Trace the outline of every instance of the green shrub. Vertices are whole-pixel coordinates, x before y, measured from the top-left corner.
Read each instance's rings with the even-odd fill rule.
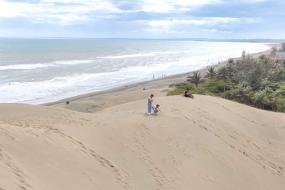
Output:
[[[228,60],[229,64],[220,68],[216,73],[214,68],[209,68],[208,71],[207,79],[201,79],[197,72],[196,74],[199,77],[192,76],[188,82],[174,85],[174,89],[169,92],[168,95],[175,95],[182,94],[185,89],[189,89],[192,94],[201,94],[219,96],[263,109],[275,111],[285,112],[285,63],[281,62],[274,62],[266,56],[261,56],[258,58],[254,59],[247,55],[242,57],[242,59],[236,61],[232,60]],[[191,83],[190,82],[200,81],[195,84]],[[200,79],[194,81],[192,81],[196,78]]]
[[[276,106],[277,110],[275,111],[281,112],[285,112],[285,97],[282,98],[282,97],[278,98],[277,98],[276,102]]]
[[[226,91],[230,90],[232,88],[232,84],[228,82],[226,82],[223,80],[216,79],[214,80],[210,80],[206,81],[204,85],[202,86],[205,88],[210,92],[214,94],[220,94],[225,92]]]
[[[183,94],[184,90],[185,89],[179,88],[175,88],[175,89],[168,92],[167,95],[168,96],[180,95]]]
[[[285,84],[281,84],[280,86],[279,84],[279,88],[276,90],[276,94],[277,96],[281,96],[285,97]]]

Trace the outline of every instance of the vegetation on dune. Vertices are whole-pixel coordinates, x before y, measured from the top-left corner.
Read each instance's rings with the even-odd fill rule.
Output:
[[[212,78],[216,77],[217,74],[214,67],[213,66],[208,68],[208,72],[206,76],[207,78],[214,79]]]
[[[202,78],[200,73],[198,72],[194,72],[192,76],[186,77],[188,78],[187,81],[191,82],[198,88],[199,83],[203,82],[202,81]]]
[[[281,50],[284,51],[285,51],[285,43],[282,43],[281,46]]]
[[[202,78],[199,72],[195,72],[192,76],[188,77],[187,81],[183,83],[174,85],[174,89],[167,94],[169,95],[175,95],[182,94],[187,87],[193,94],[200,94],[218,96],[263,109],[282,112],[285,112],[285,64],[281,61],[277,62],[273,61],[270,57],[262,56],[258,58],[253,58],[248,55],[243,54],[242,58],[238,60],[229,60],[227,65],[220,68],[216,71],[216,69],[212,67],[209,68],[206,77]]]

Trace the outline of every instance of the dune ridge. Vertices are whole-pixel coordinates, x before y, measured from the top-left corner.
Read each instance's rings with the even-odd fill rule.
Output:
[[[281,113],[276,113],[260,110],[220,98],[196,95],[194,99],[186,99],[180,96],[166,97],[160,97],[155,100],[162,105],[162,112],[156,116],[145,116],[145,100],[139,100],[110,107],[94,113],[84,113],[72,111],[61,107],[35,106],[20,104],[0,104],[0,190],[16,189],[25,190],[73,190],[83,189],[134,190],[146,189],[153,190],[184,190],[195,189],[206,190],[241,189],[245,190],[260,189],[283,190],[285,185],[285,115]]]

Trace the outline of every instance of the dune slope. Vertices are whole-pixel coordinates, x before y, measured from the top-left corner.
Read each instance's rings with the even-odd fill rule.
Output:
[[[0,190],[76,190],[80,189],[89,190],[121,190],[160,190],[187,190],[191,189],[208,190],[240,189],[244,190],[261,189],[284,190],[285,183],[285,114],[275,113],[260,110],[218,98],[197,95],[194,100],[180,97],[163,97],[156,100],[162,107],[162,112],[157,116],[145,116],[145,101],[137,101],[112,107],[93,114],[78,113],[63,108],[10,104],[0,104]]]

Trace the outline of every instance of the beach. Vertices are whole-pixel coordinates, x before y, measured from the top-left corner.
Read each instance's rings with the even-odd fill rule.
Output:
[[[97,39],[0,39],[0,91],[5,93],[0,93],[0,102],[5,103],[14,103],[43,104],[88,93],[99,92],[153,80],[197,70],[228,60],[230,58],[236,58],[241,56],[242,50],[249,54],[261,52],[271,49],[269,45],[265,43],[237,42],[194,41],[188,40],[163,40]]]
[[[254,189],[263,190],[283,190],[285,185],[285,119],[284,114],[262,110],[221,98],[195,94],[193,99],[186,98],[180,95],[176,96],[166,96],[172,85],[185,81],[192,72],[186,73],[133,84],[101,92],[94,92],[40,105],[14,103],[0,104],[0,190],[76,190],[80,189],[89,190],[146,190],[187,190],[191,189],[208,190],[222,190],[235,189],[250,190]],[[161,105],[158,115],[146,115],[147,103],[147,98],[151,93],[155,95],[153,103]],[[271,52],[267,51],[251,55],[257,57]],[[225,65],[227,61],[213,66],[217,69]],[[198,70],[203,76],[207,72],[207,68]]]
[[[51,106],[62,107],[76,111],[91,113],[113,106],[133,101],[145,99],[151,94],[159,97],[166,96],[168,91],[172,89],[171,85],[182,83],[186,81],[188,76],[190,76],[195,71],[191,71],[186,73],[176,75],[163,78],[162,77],[157,79],[125,86],[112,89],[100,92],[96,92],[79,95],[80,96],[71,97],[58,101],[45,104],[43,105]],[[270,55],[271,49],[269,50],[252,54],[249,56],[256,58],[262,55]],[[228,61],[226,61],[210,65],[216,69],[216,70],[226,65]],[[208,70],[208,67],[204,67],[204,68],[197,70],[203,76],[205,76]],[[279,44],[270,44],[270,46],[275,47],[279,47]],[[65,104],[68,100],[69,104]],[[240,58],[234,58],[235,60]]]
[[[284,0],[129,0],[0,0],[0,190],[285,190],[285,45]]]
[[[93,113],[84,113],[53,106],[37,106],[18,104],[0,104],[0,189],[7,190],[21,189],[32,190],[76,190],[80,189],[91,190],[97,189],[120,190],[175,190],[199,189],[204,190],[220,190],[237,189],[250,190],[254,189],[265,190],[271,189],[278,190],[283,190],[285,185],[284,169],[285,163],[285,130],[284,126],[285,120],[284,113],[275,113],[257,109],[220,98],[196,95],[194,99],[188,99],[180,96],[162,97],[156,97],[155,102],[161,104],[161,112],[156,116],[149,116],[145,114],[146,106],[146,100],[131,101]]]

